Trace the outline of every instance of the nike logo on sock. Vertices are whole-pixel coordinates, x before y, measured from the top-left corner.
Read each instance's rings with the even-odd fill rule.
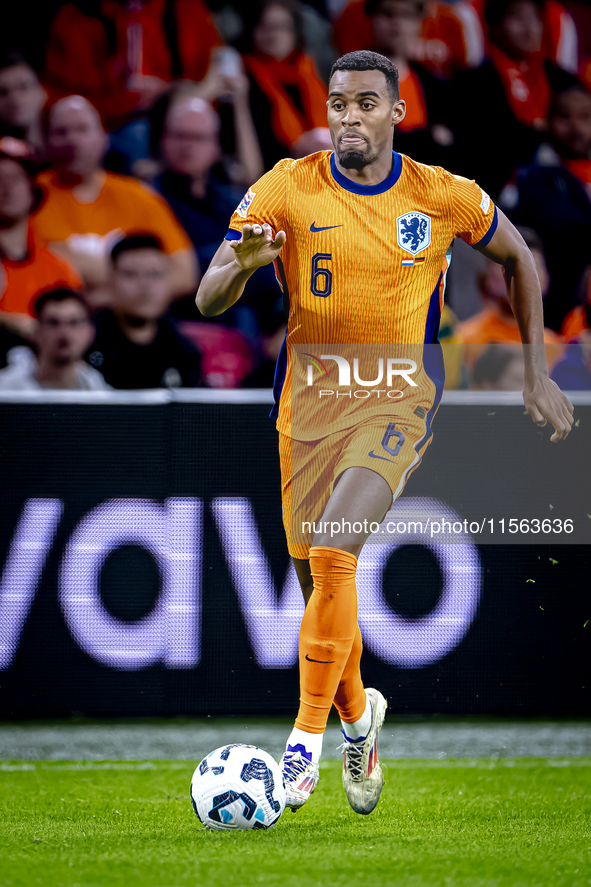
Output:
[[[335,662],[335,660],[327,661],[318,660],[312,659],[306,654],[305,659],[308,661],[317,663],[322,664],[331,664]]]

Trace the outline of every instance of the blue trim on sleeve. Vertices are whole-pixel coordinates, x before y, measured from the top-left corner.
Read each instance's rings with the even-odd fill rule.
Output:
[[[360,195],[372,196],[383,193],[390,189],[399,179],[402,169],[402,156],[393,150],[393,167],[391,172],[388,177],[381,182],[372,186],[356,184],[339,171],[336,165],[334,151],[331,155],[330,160],[331,173],[336,182],[347,191]]]
[[[227,233],[225,236],[224,240],[238,240],[242,237],[242,232],[229,228]]]
[[[485,235],[476,243],[471,245],[474,248],[479,249],[485,247],[490,241],[494,235],[498,225],[498,217],[497,208],[494,204],[494,212],[493,219],[489,228]]]

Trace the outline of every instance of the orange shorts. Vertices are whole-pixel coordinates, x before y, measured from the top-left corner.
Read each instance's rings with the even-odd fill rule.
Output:
[[[281,470],[283,517],[289,552],[293,558],[307,559],[314,534],[309,525],[320,521],[335,484],[342,473],[352,467],[365,467],[382,476],[390,486],[394,501],[402,491],[409,476],[418,465],[432,436],[424,418],[413,415],[398,419],[392,416],[373,417],[345,430],[314,441],[298,441],[279,433],[279,446]]]

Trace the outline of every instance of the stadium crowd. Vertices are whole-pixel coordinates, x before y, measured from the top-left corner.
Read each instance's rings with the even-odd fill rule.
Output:
[[[28,3],[12,10],[0,41],[0,390],[270,386],[285,327],[282,298],[272,268],[262,268],[250,279],[242,299],[225,314],[210,320],[199,316],[193,300],[196,288],[227,229],[229,218],[247,188],[284,156],[299,157],[332,147],[326,122],[327,76],[338,54],[369,47],[389,57],[398,67],[407,116],[395,134],[395,149],[416,159],[475,179],[520,229],[535,258],[544,299],[547,351],[553,377],[565,389],[591,389],[591,7],[575,0],[261,0],[223,0],[51,0],[35,13]],[[439,336],[447,350],[448,387],[518,390],[523,386],[523,367],[515,344],[520,341],[500,267],[457,242]]]

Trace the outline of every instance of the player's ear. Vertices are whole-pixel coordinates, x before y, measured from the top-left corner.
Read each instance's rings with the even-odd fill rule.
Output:
[[[395,101],[392,107],[392,124],[397,125],[402,122],[406,114],[406,101],[399,99]]]

